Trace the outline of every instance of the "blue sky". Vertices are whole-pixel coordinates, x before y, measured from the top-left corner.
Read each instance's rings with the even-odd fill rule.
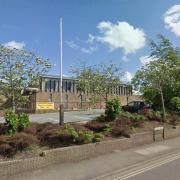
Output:
[[[80,61],[84,61],[88,64],[96,64],[102,62],[106,63],[110,61],[121,65],[122,69],[127,72],[128,80],[145,62],[150,60],[148,57],[149,51],[147,39],[154,39],[157,33],[161,33],[168,37],[173,42],[175,46],[180,46],[180,2],[177,0],[0,0],[0,43],[18,48],[24,48],[30,51],[34,51],[39,55],[50,60],[55,65],[48,74],[59,74],[59,61],[60,57],[59,36],[59,18],[63,17],[63,74],[69,75],[70,68],[78,65]]]

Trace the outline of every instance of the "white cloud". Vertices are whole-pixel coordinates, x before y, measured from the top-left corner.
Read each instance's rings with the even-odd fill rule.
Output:
[[[131,82],[132,78],[133,78],[133,74],[127,71],[124,73],[124,75],[122,79],[123,82]]]
[[[94,36],[91,34],[90,34],[88,39],[90,43],[91,42],[95,41],[103,43],[108,45],[111,51],[115,50],[116,49],[123,49],[126,56],[127,55],[130,53],[134,53],[139,49],[145,46],[145,42],[146,40],[144,31],[142,29],[136,28],[131,25],[127,22],[119,22],[119,21],[115,24],[112,23],[108,21],[103,21],[99,23],[97,27],[99,30],[99,35],[95,36]]]
[[[139,58],[142,65],[144,66],[150,62],[156,60],[155,56],[154,58],[149,56],[150,55],[144,55],[146,56],[142,56]]]
[[[70,48],[75,49],[79,49],[79,46],[77,44],[76,45],[74,41],[65,41],[65,42]]]
[[[90,54],[97,50],[97,47],[90,46],[88,42],[84,42],[84,44],[88,47],[82,47],[78,45],[73,41],[66,41],[65,43],[71,48],[77,50],[79,50],[84,53],[89,54]]]
[[[168,9],[164,15],[164,21],[167,29],[170,29],[171,32],[175,33],[176,36],[180,36],[180,4],[176,4],[178,5],[175,5]]]
[[[23,42],[17,42],[14,40],[9,42],[8,42],[4,44],[4,46],[11,49],[15,48],[16,49],[23,49],[25,47],[25,43]]]
[[[85,53],[90,54],[97,50],[97,47],[89,46],[91,47],[86,48],[82,47],[84,48],[81,48],[81,51]]]

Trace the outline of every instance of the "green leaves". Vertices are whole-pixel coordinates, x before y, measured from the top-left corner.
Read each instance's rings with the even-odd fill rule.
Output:
[[[26,50],[10,49],[7,48],[2,45],[0,45],[0,85],[2,93],[5,97],[11,101],[13,101],[16,106],[21,103],[21,101],[26,99],[21,98],[22,94],[20,92],[28,87],[37,87],[39,83],[39,79],[40,75],[41,75],[48,72],[48,71],[51,66],[49,62],[49,60],[45,60],[35,55],[34,53],[25,51]]]
[[[108,64],[110,65],[101,64],[94,66],[85,66],[84,64],[77,68],[72,71],[77,79],[78,79],[77,83],[77,87],[81,94],[82,93],[91,94],[93,98],[93,100],[91,97],[91,101],[93,104],[95,103],[102,98],[103,99],[106,101],[107,101],[107,94],[108,96],[110,90],[112,89],[116,89],[120,83],[120,75],[122,75],[120,68],[116,65],[112,63]]]
[[[115,120],[119,113],[120,113],[121,109],[121,107],[120,102],[118,98],[115,98],[108,100],[106,104],[106,106],[105,113],[108,119],[111,120]]]
[[[150,62],[145,66],[138,70],[133,79],[132,82],[135,88],[140,90],[143,95],[143,97],[147,101],[152,103],[154,108],[158,108],[157,109],[161,108],[162,110],[162,104],[164,103],[166,108],[170,108],[170,102],[171,98],[175,96],[179,96],[178,83],[178,82],[180,78],[180,52],[178,48],[174,48],[169,40],[162,35],[158,35],[158,39],[157,42],[151,41],[150,46],[151,51],[150,55],[154,60]]]
[[[27,114],[23,113],[16,114],[15,112],[11,110],[7,110],[5,113],[5,120],[7,127],[7,134],[13,135],[14,134],[18,131],[22,131],[24,128],[28,127],[30,122],[29,121],[29,116]]]

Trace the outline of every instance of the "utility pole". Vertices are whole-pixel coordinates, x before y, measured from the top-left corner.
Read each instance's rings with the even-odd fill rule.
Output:
[[[62,85],[63,78],[62,80],[63,76],[62,78],[63,74],[62,69],[63,62],[62,64],[63,59],[63,55],[62,42],[62,18],[60,18],[60,99],[59,114],[59,123],[61,126],[64,122],[64,115],[63,102],[62,87],[63,83]]]

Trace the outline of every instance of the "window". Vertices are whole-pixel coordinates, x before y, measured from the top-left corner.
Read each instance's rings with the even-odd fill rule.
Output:
[[[69,82],[67,82],[67,90],[71,92],[71,81]]]
[[[48,92],[49,92],[51,87],[50,84],[51,81],[46,81],[45,86],[45,91]]]

